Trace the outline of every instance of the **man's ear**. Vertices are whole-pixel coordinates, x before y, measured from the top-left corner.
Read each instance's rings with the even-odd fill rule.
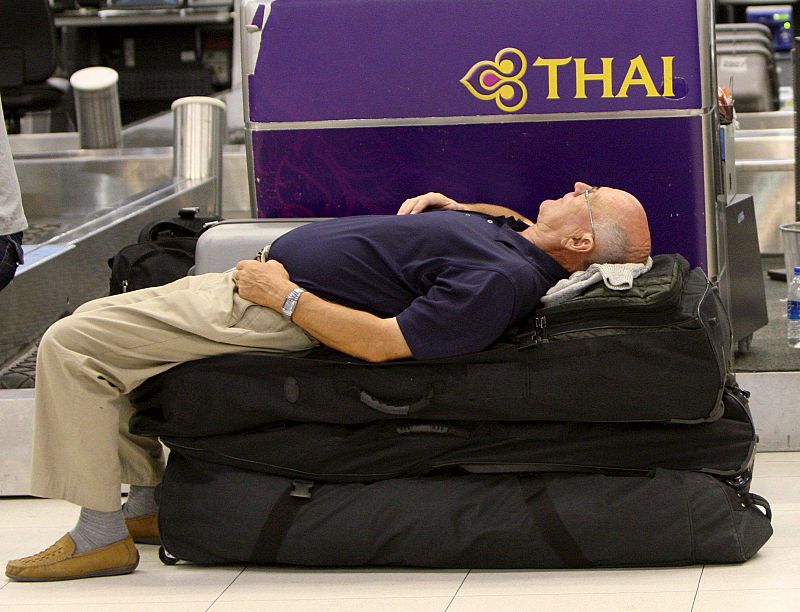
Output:
[[[568,239],[565,246],[568,250],[579,253],[589,253],[594,247],[594,239],[590,233],[586,232],[578,236],[574,236]]]

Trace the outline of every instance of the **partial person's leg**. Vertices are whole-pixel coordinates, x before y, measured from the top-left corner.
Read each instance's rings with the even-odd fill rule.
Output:
[[[61,498],[97,510],[109,511],[119,508],[119,482],[150,486],[160,481],[162,465],[155,457],[153,440],[124,433],[120,439],[120,412],[131,412],[126,394],[148,379],[180,363],[209,356],[257,348],[285,351],[306,349],[313,343],[299,328],[274,311],[247,303],[234,293],[230,274],[189,277],[158,290],[146,289],[147,299],[129,302],[137,292],[120,296],[121,305],[110,305],[75,314],[55,323],[42,339],[37,367],[37,416],[34,450],[33,491],[36,495]]]
[[[4,235],[0,236],[0,291],[4,288],[13,280],[18,266],[22,261],[22,255],[21,244],[22,232],[11,235]]]
[[[122,462],[123,471],[122,482],[130,485],[127,498],[122,507],[122,513],[127,531],[135,543],[160,545],[160,535],[158,526],[157,505],[155,497],[155,488],[159,481],[153,481],[152,470],[148,468],[143,472],[136,470],[136,466],[146,465],[146,463],[126,460]],[[129,401],[120,406],[119,435],[121,457],[138,454],[141,449],[147,449],[152,459],[158,466],[156,472],[162,472],[163,449],[159,441],[153,438],[135,435],[130,432],[129,423],[135,411]]]
[[[163,468],[160,449],[154,441],[129,434],[125,417],[131,410],[126,394],[150,377],[185,361],[252,348],[280,350],[303,350],[314,344],[299,328],[274,311],[253,305],[235,294],[231,273],[190,277],[164,287],[103,299],[101,305],[94,304],[52,325],[41,342],[37,367],[36,417],[32,492],[38,496],[62,498],[98,512],[120,512],[120,482],[149,486],[158,483]]]

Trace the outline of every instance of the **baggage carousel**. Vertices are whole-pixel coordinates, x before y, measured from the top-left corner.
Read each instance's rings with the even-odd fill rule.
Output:
[[[80,150],[78,134],[24,134],[10,138],[29,228],[24,234],[25,265],[21,265],[13,282],[0,293],[0,424],[0,444],[5,450],[0,466],[0,496],[28,494],[33,414],[35,357],[38,340],[49,325],[84,302],[107,294],[110,271],[106,261],[124,246],[137,241],[140,229],[152,220],[175,216],[181,207],[198,207],[203,214],[211,214],[217,205],[217,177],[187,179],[173,176],[173,136],[172,113],[166,113],[123,129],[123,148],[103,150]],[[221,196],[226,217],[250,216],[245,151],[240,139],[236,145],[236,134],[241,132],[241,120],[234,111],[229,117],[229,144],[223,148],[222,176],[228,176]]]
[[[173,113],[167,112],[126,127],[122,132],[123,147],[119,149],[81,150],[77,133],[13,135],[10,139],[29,227],[24,233],[25,264],[19,268],[15,281],[0,294],[0,316],[4,322],[0,332],[0,371],[24,359],[31,346],[51,323],[84,302],[107,294],[109,270],[105,262],[124,246],[136,242],[140,228],[154,219],[174,216],[181,207],[199,207],[204,214],[214,214],[216,179],[190,180],[173,178]],[[233,90],[222,95],[231,111],[227,115],[228,144],[223,148],[222,206],[227,217],[250,216],[245,148],[242,142],[241,93]]]

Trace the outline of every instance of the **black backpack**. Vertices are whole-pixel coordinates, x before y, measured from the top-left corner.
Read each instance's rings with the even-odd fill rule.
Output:
[[[199,208],[181,208],[176,218],[151,222],[142,229],[139,235],[139,242],[126,246],[107,262],[111,270],[109,287],[109,296],[148,287],[163,285],[186,276],[194,264],[197,239],[210,225],[220,220],[220,217],[198,217]]]

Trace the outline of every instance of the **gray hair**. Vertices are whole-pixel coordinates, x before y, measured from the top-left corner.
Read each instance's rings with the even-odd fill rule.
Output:
[[[593,263],[627,263],[629,260],[629,241],[628,236],[624,229],[616,222],[602,221],[595,221],[594,226],[596,241],[596,247],[588,256],[586,262],[587,266]]]

